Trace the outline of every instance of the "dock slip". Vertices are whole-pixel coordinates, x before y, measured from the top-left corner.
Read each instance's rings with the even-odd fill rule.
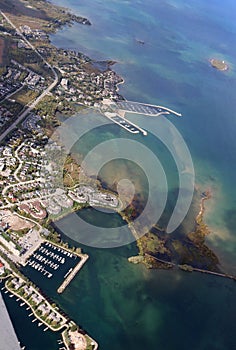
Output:
[[[58,293],[61,294],[69,284],[76,275],[80,270],[88,259],[90,257],[86,254],[78,254],[78,255],[81,259],[80,261],[75,267],[67,276],[61,285],[57,290]]]
[[[182,116],[182,114],[168,108],[161,106],[154,105],[136,102],[129,101],[123,100],[125,101],[119,101],[115,102],[116,107],[120,110],[124,110],[123,111],[132,113],[141,114],[149,116],[156,116],[173,114],[174,115],[180,117]]]
[[[105,112],[104,114],[106,117],[126,130],[131,133],[136,134],[137,134],[141,132],[145,137],[147,135],[147,131],[146,131],[140,127],[126,119],[127,118],[122,117],[117,113]]]

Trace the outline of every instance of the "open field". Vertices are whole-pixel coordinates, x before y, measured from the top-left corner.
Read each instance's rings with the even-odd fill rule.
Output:
[[[36,99],[39,95],[39,93],[37,91],[31,90],[25,87],[21,90],[22,91],[16,93],[16,94],[11,97],[11,99],[16,101],[18,103],[22,105],[26,105],[30,103]]]
[[[28,26],[32,29],[39,29],[43,30],[48,24],[48,22],[39,18],[33,19],[29,18],[31,17],[25,16],[24,15],[17,17],[19,16],[8,14],[9,19],[15,24],[18,29],[21,26],[27,25]]]
[[[0,215],[4,221],[4,222],[8,223],[11,229],[16,231],[25,229],[29,229],[35,226],[34,225],[34,224],[26,219],[23,219],[18,216],[10,211],[11,210],[5,210],[0,212]]]
[[[37,18],[45,20],[50,20],[50,14],[47,14],[48,9],[53,6],[43,1],[36,1],[28,0],[30,1],[12,0],[1,0],[0,6],[1,10],[10,14],[14,16],[23,16],[21,15],[27,16],[33,18]]]
[[[58,6],[56,6],[45,0],[1,0],[0,5],[0,9],[5,12],[11,21],[18,27],[22,25],[27,25],[34,29],[40,29],[49,32],[55,31],[57,27],[70,22],[74,20],[78,21],[82,23],[85,19],[82,17],[76,17],[65,8]]]

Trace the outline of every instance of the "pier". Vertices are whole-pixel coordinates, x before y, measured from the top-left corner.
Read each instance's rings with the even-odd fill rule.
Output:
[[[79,255],[81,259],[80,261],[75,267],[69,274],[65,279],[64,281],[58,289],[57,291],[59,294],[63,293],[63,292],[65,289],[70,283],[83,266],[88,259],[90,257],[86,254],[79,254],[78,257]]]
[[[146,131],[140,127],[121,116],[117,113],[105,112],[104,115],[109,119],[123,128],[130,133],[137,134],[141,132],[145,137],[147,135],[147,131]]]
[[[185,270],[190,272],[194,271],[198,272],[212,275],[216,276],[230,279],[236,281],[236,276],[230,274],[218,272],[216,272],[204,269],[197,268],[190,266],[186,265],[189,267],[189,270]],[[150,254],[146,253],[145,252],[145,256],[147,256],[157,261],[165,264],[169,264],[170,266],[175,267],[181,268],[181,265],[160,259]]]
[[[139,134],[140,132],[145,136],[147,135],[147,131],[125,118],[125,113],[131,113],[149,116],[154,117],[154,116],[169,115],[171,114],[181,118],[182,114],[175,111],[169,108],[161,106],[129,101],[125,100],[120,100],[116,102],[109,99],[104,99],[101,106],[100,111],[103,115],[127,131],[133,134]]]
[[[169,108],[163,107],[163,106],[147,104],[143,103],[128,101],[119,101],[115,103],[115,104],[118,109],[123,111],[128,112],[139,114],[143,114],[149,116],[156,116],[173,114],[174,115],[180,117],[183,115]]]

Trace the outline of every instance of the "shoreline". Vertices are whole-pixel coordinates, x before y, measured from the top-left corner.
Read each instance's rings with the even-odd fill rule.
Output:
[[[63,217],[67,216],[68,215],[72,212],[82,209],[82,208],[77,209],[76,207],[74,210],[63,213],[57,217],[55,221],[57,221]],[[202,202],[202,208],[201,206],[202,211],[200,211],[199,216],[198,215],[197,220],[201,220],[200,219],[203,215],[204,203],[204,199]],[[122,80],[116,83],[116,90],[119,89],[118,86],[120,84],[124,84],[125,82],[124,78],[122,78]],[[49,41],[49,45],[56,48],[57,51],[59,49],[56,46],[52,45],[51,41]],[[119,212],[119,210],[115,208],[111,208]],[[60,26],[56,27],[59,29],[62,27]],[[55,3],[55,8],[57,8],[57,6]],[[88,59],[92,61],[92,59],[90,58]],[[170,110],[168,111],[172,112],[174,111]],[[108,60],[105,62],[109,62]],[[52,32],[51,32],[52,34],[54,33]],[[73,115],[73,114],[74,113],[70,114]],[[114,73],[116,74],[115,71]]]
[[[212,67],[220,71],[228,71],[230,67],[229,68],[229,64],[227,64],[224,60],[220,60],[215,58],[211,58],[210,60],[209,58],[209,61]]]
[[[70,283],[75,277],[77,273],[81,270],[83,266],[89,258],[90,257],[86,254],[77,254],[75,255],[80,256],[81,260],[74,268],[66,277],[62,284],[61,284],[57,290],[57,293],[60,294],[64,292],[64,291]]]
[[[186,264],[180,264],[170,261],[159,258],[149,253],[145,252],[142,245],[139,240],[141,237],[139,238],[136,231],[125,215],[122,215],[122,218],[127,222],[129,227],[137,242],[137,246],[139,250],[139,255],[128,258],[128,262],[136,264],[142,263],[146,268],[153,269],[161,269],[178,268],[183,271],[190,272],[194,272],[192,271],[213,275],[230,279],[236,281],[236,276],[226,272],[216,271],[212,271],[208,269],[200,268],[196,267]],[[189,233],[188,235],[192,235],[197,234],[199,235],[198,231],[198,227],[200,226],[200,230],[204,232],[203,235],[204,239],[203,244],[205,244],[205,238],[210,232],[208,226],[204,223],[205,203],[208,200],[212,197],[210,190],[207,190],[202,193],[202,197],[200,201],[200,208],[198,213],[196,217],[195,216],[196,227],[193,233]],[[153,260],[158,262],[158,266],[153,265]],[[193,245],[198,243],[193,241]]]

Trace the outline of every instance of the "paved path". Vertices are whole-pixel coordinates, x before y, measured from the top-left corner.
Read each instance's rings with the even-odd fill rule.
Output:
[[[16,90],[15,90],[9,94],[1,101],[0,102],[2,103],[6,100],[7,100],[11,97],[18,93],[20,91],[26,86],[23,85],[20,87]]]
[[[57,291],[60,295],[70,283],[83,266],[85,264],[89,257],[87,254],[75,254],[79,256],[80,256],[81,260],[80,261],[75,267],[72,271],[66,278],[59,288],[58,287]]]

